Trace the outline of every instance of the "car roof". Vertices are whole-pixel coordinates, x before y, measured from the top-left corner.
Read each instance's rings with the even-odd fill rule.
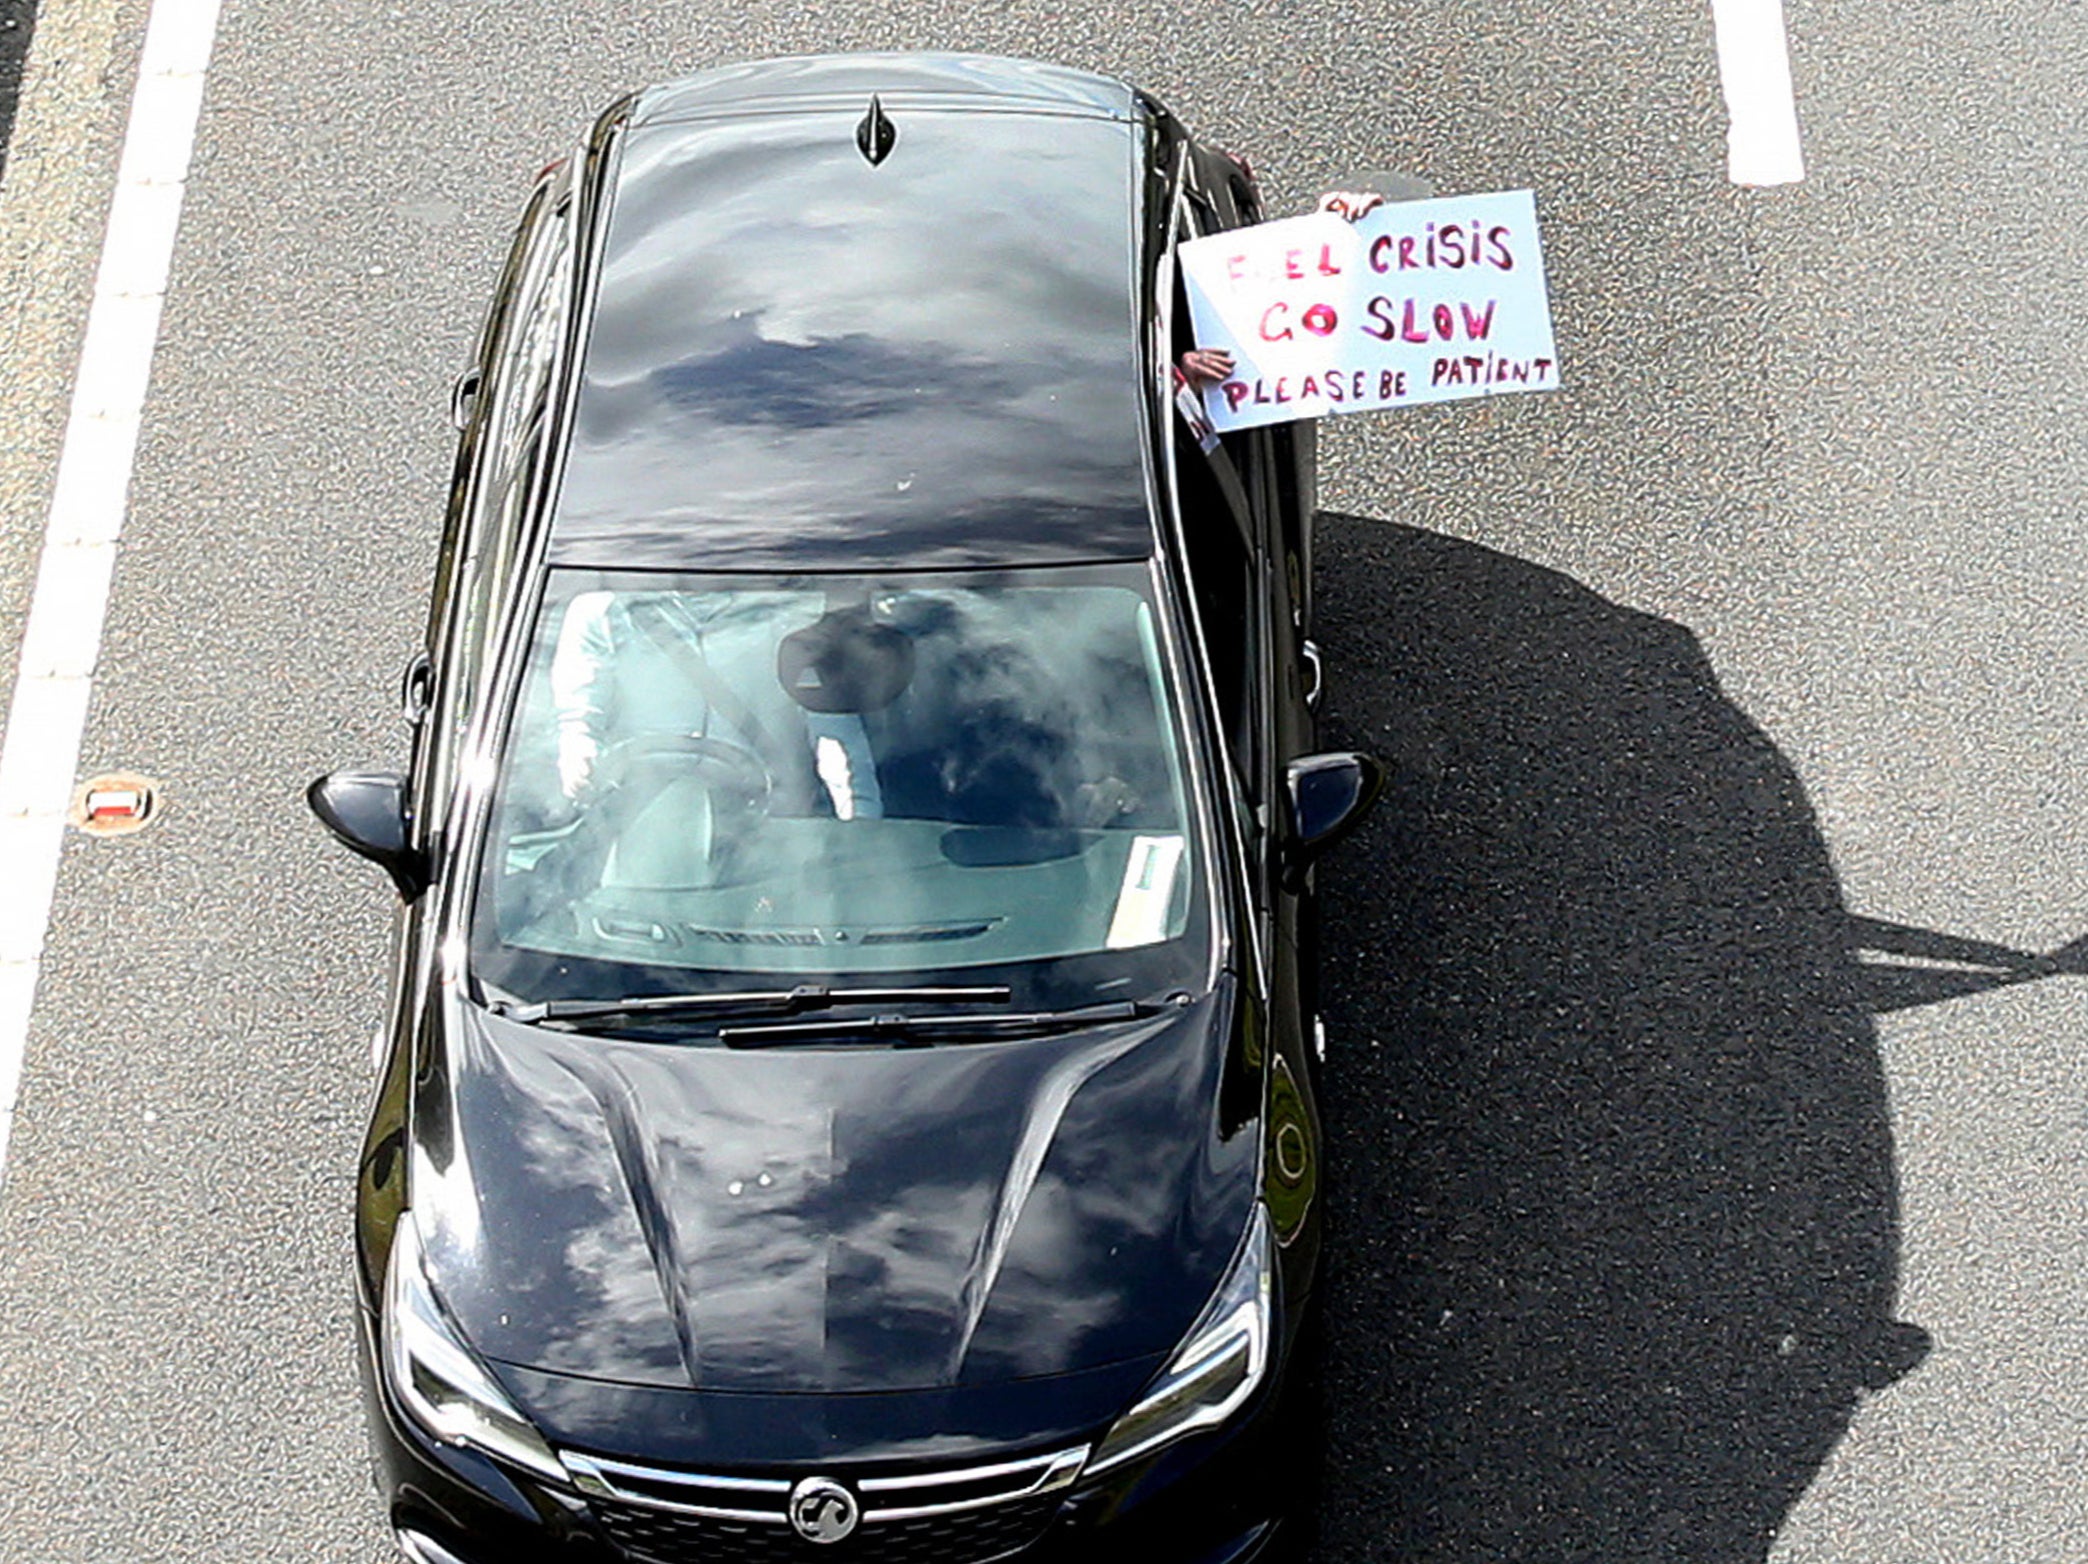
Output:
[[[729,68],[640,94],[628,112],[610,185],[596,304],[579,370],[572,442],[551,525],[553,563],[733,570],[858,570],[1021,565],[1148,556],[1155,545],[1148,495],[1142,232],[1149,123],[1143,101],[1120,83],[1059,68],[965,56],[841,56]]]

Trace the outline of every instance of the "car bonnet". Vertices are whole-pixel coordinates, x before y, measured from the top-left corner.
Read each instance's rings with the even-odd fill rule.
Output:
[[[746,1392],[869,1392],[985,1385],[1099,1368],[1171,1350],[1203,1306],[1235,1250],[1257,1188],[1258,1124],[1225,1121],[1225,1105],[1260,1095],[1220,1090],[1237,1060],[1229,988],[1151,1019],[1063,1036],[906,1049],[877,1044],[737,1050],[706,1042],[619,1041],[520,1025],[454,1001],[438,1087],[421,1095],[412,1194],[436,1288],[476,1350],[501,1363],[628,1384]]]

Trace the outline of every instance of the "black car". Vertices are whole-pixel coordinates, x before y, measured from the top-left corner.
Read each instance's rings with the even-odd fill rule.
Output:
[[[390,872],[403,897],[383,1072],[359,1176],[357,1222],[366,1383],[379,1483],[402,1551],[417,1561],[974,1561],[1067,1556],[1242,1561],[1276,1537],[1296,1442],[1283,1423],[1320,1245],[1310,863],[1375,797],[1370,760],[1311,752],[1318,670],[1309,635],[1310,428],[1201,440],[1177,405],[1171,365],[1186,343],[1177,243],[1258,216],[1251,177],[1134,89],[1058,67],[957,55],[782,60],[715,71],[622,100],[536,185],[454,410],[463,434],[425,649],[407,668],[410,774],[333,773],[309,795],[330,830]]]

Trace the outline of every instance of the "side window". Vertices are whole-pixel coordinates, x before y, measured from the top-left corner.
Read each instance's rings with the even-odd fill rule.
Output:
[[[1169,337],[1171,361],[1178,363],[1183,354],[1198,346],[1194,334],[1194,325],[1180,266],[1178,260],[1171,265],[1170,333]],[[1206,200],[1191,187],[1186,187],[1177,211],[1174,236],[1176,245],[1219,231],[1222,227]],[[1246,435],[1235,432],[1213,437],[1237,464],[1249,460]]]
[[[568,317],[568,298],[572,259],[569,202],[556,206],[525,264],[517,309],[495,351],[496,400],[489,411],[490,460],[496,483],[524,464],[547,405],[559,345]]]
[[[1261,203],[1251,173],[1241,160],[1227,153],[1207,148],[1190,159],[1194,182],[1192,194],[1202,207],[1215,215],[1218,226],[1233,227],[1262,221]]]
[[[1240,799],[1251,809],[1263,803],[1266,710],[1261,683],[1266,654],[1265,601],[1254,512],[1230,453],[1238,438],[1229,435],[1207,452],[1183,416],[1170,415],[1174,495],[1182,526],[1186,564],[1230,766],[1238,782]],[[1169,284],[1161,294],[1167,317],[1159,324],[1172,363],[1196,344],[1179,266],[1171,254],[1168,261]],[[1175,213],[1174,240],[1178,244],[1216,226],[1214,214],[1192,201],[1187,187]]]
[[[488,417],[473,416],[461,435],[444,533],[438,558],[427,636],[429,655],[440,656],[446,644],[456,589],[456,579],[473,536],[473,494],[480,486],[487,453]],[[480,377],[479,399],[490,396],[499,346],[512,335],[514,318],[523,301],[528,272],[547,242],[549,187],[539,187],[524,213],[494,292],[494,301],[481,331],[471,368]]]
[[[1222,449],[1207,456],[1187,433],[1178,429],[1174,443],[1176,490],[1190,578],[1231,764],[1250,802],[1261,801],[1262,711],[1260,672],[1264,659],[1263,598],[1255,554],[1248,541],[1248,521],[1239,484]]]
[[[489,325],[482,396],[491,398],[478,419],[474,462],[446,550],[447,588],[438,598],[431,630],[442,698],[428,720],[426,768],[417,781],[417,809],[432,827],[444,811],[460,751],[484,705],[505,607],[510,597],[545,452],[549,398],[568,315],[572,252],[568,202],[541,212],[534,227],[526,227],[509,270],[514,283],[506,307]]]
[[[1171,293],[1171,327],[1170,348],[1172,360],[1178,362],[1182,354],[1198,346],[1194,337],[1194,326],[1179,261],[1175,259],[1169,268],[1173,277]],[[1215,230],[1215,223],[1209,220],[1194,199],[1185,198],[1178,207],[1174,231],[1175,246]]]
[[[1302,628],[1306,589],[1306,538],[1310,520],[1302,514],[1295,427],[1287,423],[1248,430],[1238,445],[1232,447],[1249,498],[1264,519],[1261,528],[1274,567],[1270,587],[1279,597],[1271,606],[1288,616],[1294,629]]]
[[[486,462],[460,582],[459,611],[453,639],[454,674],[466,672],[474,689],[484,682],[501,604],[524,538],[528,511],[544,462],[550,395],[558,351],[568,319],[572,254],[568,206],[559,206],[553,213],[526,265],[517,308],[495,354],[493,402],[488,411]]]

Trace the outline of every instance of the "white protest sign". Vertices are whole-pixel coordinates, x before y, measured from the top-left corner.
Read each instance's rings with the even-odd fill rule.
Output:
[[[1206,408],[1218,430],[1509,392],[1557,389],[1558,367],[1533,194],[1521,191],[1384,204],[1354,224],[1328,212],[1238,229],[1185,243],[1179,250],[1197,347],[1226,350],[1234,360],[1234,374],[1205,393]]]

